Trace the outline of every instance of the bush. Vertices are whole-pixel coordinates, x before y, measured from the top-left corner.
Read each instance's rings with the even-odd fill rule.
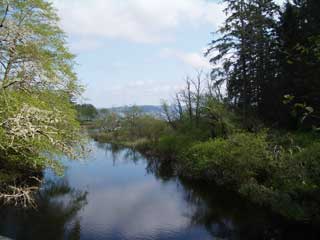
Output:
[[[278,157],[273,159],[272,164],[272,171],[269,172],[267,181],[261,183],[253,181],[247,183],[243,182],[239,191],[254,201],[263,204],[271,206],[273,210],[289,218],[299,220],[314,220],[320,217],[320,194],[319,190],[320,176],[320,143],[316,142],[300,150],[293,151],[291,148],[284,148],[278,153]],[[292,140],[291,146],[298,146],[296,141]],[[299,143],[304,143],[307,141],[302,141]],[[300,135],[298,139],[302,136]]]
[[[196,175],[201,176],[224,183],[230,183],[238,185],[242,182],[248,181],[252,178],[262,181],[266,176],[268,169],[268,165],[271,161],[270,151],[269,153],[265,134],[239,133],[232,135],[226,139],[219,138],[202,143],[198,143],[192,146],[188,151],[183,154],[183,159],[185,163],[182,169],[183,173],[187,175]]]
[[[156,152],[162,157],[169,158],[175,158],[191,146],[194,141],[193,139],[187,136],[181,135],[167,135],[161,137],[155,147]]]
[[[315,188],[319,188],[320,180],[320,142],[317,142],[302,150],[301,152],[294,155],[294,161],[298,163],[301,167],[300,170],[305,170],[302,172],[305,176],[304,177],[304,181],[303,185],[307,185],[313,189]]]
[[[142,116],[136,120],[136,135],[140,138],[145,138],[152,143],[157,143],[160,137],[161,136],[167,134],[169,131],[169,129],[166,122],[162,120],[158,119],[155,118],[151,116],[145,115],[146,116]]]
[[[320,217],[320,194],[319,190],[320,178],[320,142],[316,142],[302,149],[293,151],[291,146],[298,146],[296,142],[292,139],[289,145],[283,136],[277,141],[285,145],[280,146],[276,144],[276,137],[273,137],[274,142],[269,142],[266,134],[262,133],[257,134],[249,133],[238,133],[232,135],[226,139],[219,138],[201,143],[194,144],[180,156],[180,170],[183,175],[194,178],[201,178],[207,180],[212,180],[231,188],[239,192],[253,201],[270,207],[275,211],[289,218],[298,220],[313,219]],[[307,144],[303,137],[299,134],[300,143]]]

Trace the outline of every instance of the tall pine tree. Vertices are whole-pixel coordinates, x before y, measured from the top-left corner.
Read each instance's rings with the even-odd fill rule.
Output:
[[[295,103],[304,104],[313,108],[315,115],[318,115],[320,111],[320,66],[319,49],[320,27],[320,1],[316,0],[296,0],[292,3],[287,3],[281,19],[280,35],[281,39],[281,48],[282,56],[281,60],[282,72],[278,91],[283,95],[288,94],[294,96]],[[316,121],[320,120],[310,118],[306,123],[308,125],[312,125]]]
[[[242,0],[238,1],[232,0],[225,0],[227,7],[225,11],[228,17],[224,25],[218,32],[220,37],[212,42],[207,54],[211,57],[211,62],[215,64],[221,63],[227,85],[228,97],[232,103],[241,109],[245,118],[253,111],[264,115],[270,107],[270,93],[272,90],[272,84],[278,75],[278,67],[276,59],[278,42],[276,33],[277,25],[276,17],[279,12],[279,7],[271,0]]]

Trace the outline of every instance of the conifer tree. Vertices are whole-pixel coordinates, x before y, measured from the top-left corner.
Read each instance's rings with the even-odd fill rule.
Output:
[[[228,97],[231,102],[241,108],[245,117],[249,112],[258,110],[262,115],[269,106],[269,94],[271,91],[272,82],[277,76],[276,70],[277,68],[276,56],[277,48],[277,33],[276,35],[277,26],[276,17],[279,12],[279,7],[270,0],[266,1],[262,0],[243,0],[239,1],[229,0],[225,0],[227,7],[225,11],[228,17],[224,25],[217,33],[222,36],[212,42],[207,54],[211,56],[211,62],[215,64],[220,62],[223,67],[222,74],[227,83]]]
[[[294,102],[297,104],[312,106],[315,116],[320,112],[320,60],[319,56],[320,20],[320,2],[316,0],[296,0],[292,3],[286,3],[285,10],[281,18],[281,25],[279,30],[281,41],[281,80],[277,91],[281,93],[281,95],[290,95],[294,97]],[[310,119],[313,125],[313,121],[320,121],[315,119]]]

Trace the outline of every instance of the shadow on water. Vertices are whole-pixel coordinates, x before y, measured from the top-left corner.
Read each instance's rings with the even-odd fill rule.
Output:
[[[8,236],[14,239],[45,239],[50,240],[65,239],[76,240],[80,239],[80,223],[77,214],[86,204],[87,192],[82,192],[71,188],[66,180],[54,181],[47,182],[37,196],[37,209],[30,209],[20,210],[12,208],[8,208],[0,209],[0,230],[1,234]]]

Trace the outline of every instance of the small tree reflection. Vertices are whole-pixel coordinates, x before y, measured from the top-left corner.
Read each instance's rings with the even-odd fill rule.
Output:
[[[114,164],[115,165],[117,161],[127,161],[136,163],[143,158],[141,154],[137,151],[133,149],[128,148],[117,144],[97,143],[98,148],[105,149],[106,153],[110,153],[113,155],[111,156]]]
[[[15,239],[44,239],[48,240],[67,239],[80,239],[81,228],[78,213],[87,203],[87,192],[84,192],[71,188],[66,180],[62,180],[57,182],[49,182],[45,184],[43,188],[39,193],[37,197],[37,210],[31,209],[23,211],[16,209],[6,209],[2,212],[0,222],[0,229],[1,233],[8,233],[9,236]]]

